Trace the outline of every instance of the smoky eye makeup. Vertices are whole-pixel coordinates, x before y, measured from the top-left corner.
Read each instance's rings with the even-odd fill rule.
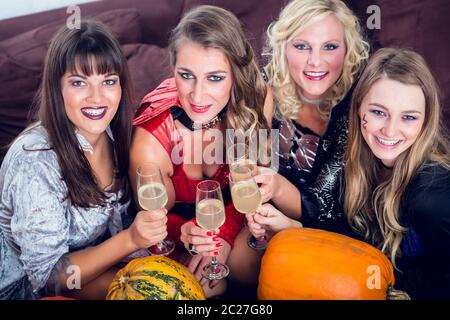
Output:
[[[70,78],[68,81],[71,86],[76,87],[81,87],[85,85],[85,81],[81,79],[74,78]]]
[[[410,115],[404,115],[403,114],[402,119],[409,121],[414,121],[419,119],[419,117],[418,116]]]
[[[223,80],[227,77],[224,76],[216,75],[209,75],[207,79],[213,82],[218,82]]]
[[[111,86],[115,85],[118,81],[117,79],[112,79],[112,78],[110,79],[105,79],[104,82],[106,85]]]
[[[332,51],[338,49],[339,47],[339,45],[334,43],[328,43],[324,45],[323,48],[328,51]]]
[[[368,111],[379,117],[387,116],[386,115],[386,113],[384,111],[376,109],[372,109]]]
[[[310,47],[307,43],[303,42],[294,42],[293,45],[296,49],[301,50],[306,50],[310,49]]]
[[[190,72],[182,71],[178,71],[177,73],[179,74],[181,78],[186,79],[193,79],[194,77]]]

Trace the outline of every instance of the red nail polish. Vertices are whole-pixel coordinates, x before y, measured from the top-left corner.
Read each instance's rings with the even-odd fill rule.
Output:
[[[215,236],[211,239],[213,239],[213,241],[219,241],[219,237],[217,236]]]
[[[217,244],[216,242],[216,247],[221,247],[222,245],[221,241],[220,243],[219,241]]]
[[[212,231],[208,231],[207,234],[207,236],[212,236],[213,235]]]
[[[213,253],[216,257],[217,255],[218,257],[219,253],[218,251],[214,251]]]

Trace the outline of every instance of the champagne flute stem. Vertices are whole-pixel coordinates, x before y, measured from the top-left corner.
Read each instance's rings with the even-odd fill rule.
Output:
[[[161,241],[156,244],[158,249],[162,251],[164,248],[164,243]]]

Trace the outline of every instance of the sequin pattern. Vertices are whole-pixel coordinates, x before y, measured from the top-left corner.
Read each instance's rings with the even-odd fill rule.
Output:
[[[120,189],[118,193],[110,192],[111,186],[104,191],[109,197],[105,205],[91,208],[74,207],[66,196],[67,188],[61,177],[56,154],[51,150],[29,151],[39,149],[49,149],[46,132],[43,127],[37,126],[18,137],[9,150],[0,170],[0,298],[31,297],[44,287],[54,267],[65,254],[95,244],[106,235],[114,235],[124,228],[123,219],[129,203],[118,202],[124,191]],[[13,291],[7,296],[5,290]],[[27,293],[31,288],[34,293]]]

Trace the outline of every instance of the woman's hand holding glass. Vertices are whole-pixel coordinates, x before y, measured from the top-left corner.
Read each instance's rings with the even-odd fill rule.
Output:
[[[302,224],[296,220],[292,219],[288,217],[280,211],[270,204],[267,203],[257,208],[256,214],[252,215],[247,215],[248,222],[248,226],[251,233],[256,237],[266,233],[266,230],[272,233],[276,233],[285,229],[292,228],[301,228]],[[264,228],[260,227],[264,225]]]
[[[230,172],[229,175],[230,187],[233,203],[237,211],[248,216],[253,215],[262,202],[262,196],[257,183],[252,177],[258,175],[258,168],[256,164],[256,157],[255,150],[251,150],[246,144],[240,143],[232,145],[227,151],[227,160]],[[248,246],[259,251],[265,249],[267,245],[267,241],[263,233],[261,231],[261,236],[250,235],[247,240]]]
[[[216,256],[218,262],[225,265],[232,247],[228,243],[228,242],[217,236],[219,229],[209,231],[197,226],[191,221],[184,224],[181,228],[181,234],[180,238],[186,248],[191,254],[188,260],[184,263],[187,267],[196,277],[200,282],[202,286],[209,282],[209,287],[212,288],[218,283],[217,280],[210,280],[204,277],[203,276],[203,270],[210,262],[212,256]]]
[[[265,203],[277,197],[281,191],[281,189],[279,186],[279,179],[278,173],[273,170],[269,168],[263,167],[257,167],[258,174],[254,176],[254,180],[259,186],[260,191],[262,198],[262,203]]]
[[[209,231],[204,229],[196,225],[191,221],[190,221],[183,224],[181,228],[181,234],[180,239],[183,243],[186,249],[193,255],[199,255],[207,257],[213,256],[215,251],[221,246],[221,242],[220,238],[215,235],[219,233],[219,228]]]
[[[132,224],[127,230],[130,236],[130,239],[133,247],[133,251],[140,249],[145,249],[155,245],[163,240],[167,237],[167,230],[166,226],[167,220],[166,212],[165,208],[160,210],[156,210],[151,212],[147,211],[142,211],[138,212]]]
[[[246,214],[248,220],[253,215],[261,204],[262,198],[259,188],[252,176],[252,173],[248,167],[235,167],[231,166],[230,169],[229,179],[230,183],[231,194],[234,206],[240,213]],[[258,233],[249,236],[247,242],[250,247],[257,250],[265,249],[267,242],[263,230]]]
[[[167,213],[165,206],[167,204],[168,198],[167,191],[162,178],[161,172],[157,164],[149,162],[138,167],[137,172],[137,183],[138,199],[140,207],[148,211],[144,216],[147,217],[151,214],[156,214],[158,211],[161,212]],[[169,239],[164,239],[148,247],[149,254],[156,255],[168,255],[175,249],[175,243]],[[164,218],[164,227],[166,228],[167,217]]]
[[[204,180],[197,185],[196,198],[196,221],[199,226],[206,231],[206,235],[210,237],[213,236],[213,231],[217,231],[218,228],[224,224],[226,216],[220,185],[217,181],[211,180]],[[219,251],[215,250],[212,255],[211,262],[203,267],[202,276],[209,280],[219,280],[227,277],[229,270],[225,263],[219,262],[216,257],[219,255]],[[188,249],[191,253],[193,248],[198,252],[196,246],[191,242],[189,242]],[[219,242],[221,244],[216,244],[216,248],[222,247],[223,243]],[[213,238],[213,241],[218,241],[220,238]],[[196,229],[191,226],[190,232],[191,231]],[[192,242],[193,238],[190,239]]]

